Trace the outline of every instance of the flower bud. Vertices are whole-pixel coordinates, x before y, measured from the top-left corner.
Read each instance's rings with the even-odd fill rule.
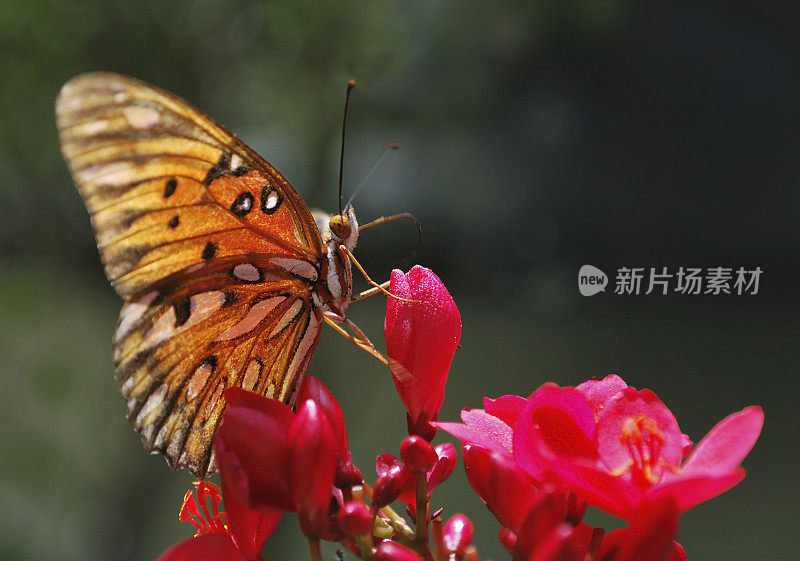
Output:
[[[398,543],[387,539],[382,541],[378,546],[374,557],[375,561],[423,561],[423,558],[417,553],[409,548]]]
[[[375,507],[380,508],[388,505],[396,500],[405,487],[410,474],[404,464],[397,462],[380,473],[374,485],[372,501]]]
[[[362,536],[371,534],[374,523],[374,518],[368,507],[360,502],[352,501],[344,504],[338,515],[338,519],[339,527],[343,533],[351,537]]]
[[[449,519],[445,524],[443,528],[443,542],[445,551],[449,555],[455,555],[457,559],[462,559],[466,549],[471,543],[474,535],[474,527],[470,520],[462,514],[456,514]]]
[[[428,471],[438,459],[438,455],[432,446],[423,438],[419,436],[413,435],[403,440],[400,447],[400,452],[403,462],[412,473],[423,473]]]
[[[363,477],[361,472],[358,467],[353,464],[349,457],[349,452],[346,462],[338,461],[337,463],[335,477],[335,485],[339,488],[351,487],[355,485],[359,485],[363,483]]]
[[[515,533],[508,528],[503,527],[499,532],[498,538],[500,542],[510,555],[514,550],[517,542],[517,537]]]
[[[437,431],[428,423],[436,419],[443,402],[445,385],[449,369],[461,335],[461,318],[455,303],[442,282],[431,270],[415,265],[407,275],[398,270],[392,271],[389,291],[400,298],[388,298],[384,329],[389,366],[397,390],[407,410],[409,434],[419,434],[430,441]]]
[[[336,452],[336,444],[333,433],[327,420],[319,405],[310,399],[302,404],[291,427],[289,437],[291,444],[289,459],[291,489],[301,528],[308,537],[319,538],[326,526],[335,472]]]
[[[448,478],[453,472],[457,462],[457,455],[455,447],[452,443],[443,443],[434,448],[438,458],[429,472],[428,479],[428,485],[429,489],[433,489]]]

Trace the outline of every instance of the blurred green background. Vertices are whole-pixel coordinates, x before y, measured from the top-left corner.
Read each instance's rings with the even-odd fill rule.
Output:
[[[480,407],[482,395],[527,394],[547,380],[570,385],[615,371],[633,386],[653,388],[677,415],[682,429],[696,441],[722,417],[753,402],[766,408],[766,427],[746,465],[749,476],[736,489],[684,515],[680,539],[692,560],[787,559],[800,550],[798,521],[798,289],[800,233],[799,10],[794,2],[555,0],[507,2],[422,1],[402,2],[199,0],[172,2],[4,0],[0,9],[0,508],[0,559],[146,561],[193,532],[176,518],[190,475],[171,471],[161,458],[147,456],[124,418],[124,405],[113,382],[110,343],[120,303],[103,276],[85,210],[59,154],[52,107],[61,83],[84,70],[112,70],[136,76],[182,96],[220,120],[279,168],[312,206],[334,209],[343,87],[351,76],[359,82],[351,105],[344,192],[352,191],[385,144],[397,140],[403,148],[387,157],[355,204],[362,220],[401,211],[416,213],[424,228],[421,246],[412,223],[395,223],[363,234],[357,256],[375,278],[386,279],[391,268],[423,263],[443,277],[463,312],[463,346],[454,360],[441,419],[456,419],[462,407]],[[396,451],[405,429],[404,413],[388,375],[376,362],[329,331],[325,333],[309,370],[329,384],[344,408],[356,459],[369,479],[376,454]],[[576,285],[577,268],[588,262],[612,274],[621,266],[760,266],[765,272],[757,296],[579,296]],[[498,526],[472,494],[460,469],[434,496],[434,504],[469,514],[477,524],[476,542],[484,558],[507,559],[496,539]],[[305,559],[307,550],[291,516],[264,550],[267,559]],[[351,307],[352,316],[373,339],[381,340],[383,301],[377,297]]]

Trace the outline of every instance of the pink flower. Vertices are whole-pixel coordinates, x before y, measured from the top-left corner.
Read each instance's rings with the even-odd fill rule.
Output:
[[[317,538],[323,534],[328,520],[328,513],[335,475],[346,445],[346,436],[341,419],[334,418],[331,423],[325,409],[331,410],[332,406],[313,399],[307,399],[301,403],[296,414],[285,404],[235,387],[225,392],[227,407],[225,416],[215,436],[214,446],[224,487],[248,509],[265,513],[297,511],[301,528],[307,536]],[[301,391],[300,395],[313,395],[320,392],[317,387],[315,391]],[[317,380],[311,379],[305,384],[319,384]]]
[[[385,324],[385,335],[390,369],[398,392],[407,410],[409,434],[416,434],[431,441],[436,431],[428,422],[436,419],[443,402],[446,379],[461,333],[461,318],[455,303],[442,282],[431,270],[416,265],[405,275],[399,270],[392,271],[389,292],[407,301],[388,297]]]
[[[528,473],[532,482],[553,481],[574,491],[590,504],[631,521],[641,505],[672,496],[679,514],[731,488],[745,476],[740,464],[754,444],[764,422],[760,407],[749,407],[722,420],[691,452],[691,442],[680,430],[674,416],[652,392],[629,387],[616,375],[601,380],[591,380],[574,388],[545,384],[526,400],[515,396],[505,396],[496,400],[486,400],[486,410],[462,410],[463,423],[437,423],[438,427],[446,430],[464,442],[513,459],[515,467]]]
[[[260,552],[265,541],[276,529],[281,517],[280,513],[274,514],[264,514],[248,510],[238,503],[230,493],[225,492],[226,512],[219,511],[220,493],[219,488],[208,482],[199,481],[195,483],[196,492],[187,491],[180,512],[181,521],[190,523],[198,529],[195,536],[172,547],[159,557],[158,561],[240,561],[261,560]],[[211,510],[207,509],[210,501]]]
[[[514,428],[513,451],[518,465],[535,476],[548,469],[593,505],[628,520],[642,503],[672,496],[680,513],[727,490],[743,479],[744,471],[739,465],[758,439],[763,422],[763,413],[759,407],[749,407],[726,418],[710,431],[687,457],[691,444],[679,428],[674,416],[652,391],[629,388],[615,375],[601,381],[593,381],[575,388],[541,387],[529,400]]]

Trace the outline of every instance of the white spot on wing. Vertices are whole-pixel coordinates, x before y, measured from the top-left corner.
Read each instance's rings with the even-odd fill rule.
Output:
[[[221,307],[225,300],[225,294],[221,291],[209,291],[194,295],[190,299],[190,314],[188,319],[180,329],[183,330],[197,324],[207,318]]]
[[[188,383],[186,393],[189,400],[194,399],[206,384],[210,375],[213,370],[213,364],[205,362],[195,369]]]
[[[132,106],[123,107],[122,111],[127,121],[133,128],[140,129],[146,129],[151,127],[157,123],[160,119],[158,111],[150,107],[134,105]]]
[[[76,172],[76,178],[79,183],[94,182],[99,185],[103,185],[112,186],[130,183],[135,178],[135,171],[132,165],[128,162],[122,161],[96,165]]]
[[[221,398],[225,385],[224,380],[220,379],[217,385],[211,398],[206,402],[205,407],[202,413],[201,417],[204,419],[208,419],[211,415],[215,407],[219,402]]]
[[[249,263],[243,263],[235,266],[233,270],[233,275],[239,279],[251,282],[257,282],[260,278],[260,273],[258,269],[253,265]]]
[[[279,333],[291,323],[299,314],[304,304],[303,300],[298,299],[294,301],[289,309],[284,314],[277,323],[270,334],[269,338],[273,337]]]
[[[122,385],[120,389],[121,392],[123,396],[126,396],[132,388],[134,384],[134,377],[132,374]]]
[[[265,207],[269,210],[273,210],[277,205],[279,201],[279,196],[277,191],[273,190],[268,193],[267,199]]]
[[[157,390],[150,395],[137,416],[134,425],[138,427],[142,425],[147,416],[158,408],[162,404],[167,392],[167,386],[162,384]]]
[[[86,123],[77,127],[76,134],[78,131],[82,134],[88,136],[94,135],[107,129],[110,123],[106,120],[99,120],[92,122]]]
[[[159,344],[176,333],[175,324],[176,319],[173,307],[170,306],[156,321],[143,337],[142,346],[144,349],[153,347]]]
[[[261,361],[254,359],[250,361],[247,367],[241,387],[246,390],[253,391],[261,373],[263,367]]]
[[[217,337],[216,341],[226,341],[240,336],[250,331],[258,325],[278,304],[286,299],[284,296],[276,296],[259,302],[252,306],[244,318]]]
[[[156,436],[153,446],[155,448],[161,448],[166,440],[166,438],[169,433],[170,425],[169,423],[164,423]]]
[[[237,154],[233,154],[231,158],[231,164],[230,166],[232,171],[235,171],[240,168],[243,163],[243,159]]]
[[[271,258],[269,262],[291,273],[302,277],[315,282],[318,278],[318,273],[313,264],[305,260],[289,258]]]
[[[309,352],[319,333],[320,325],[315,313],[311,313],[309,317],[309,323],[286,373],[281,390],[280,399],[285,399],[290,389],[298,387],[301,382],[306,370],[308,366]]]
[[[184,431],[178,430],[173,432],[170,436],[170,438],[166,453],[168,457],[174,458],[177,454],[179,449],[182,447],[184,438]]]
[[[155,298],[158,296],[159,292],[154,290],[146,294],[137,301],[124,305],[120,313],[119,321],[114,340],[118,341],[128,334],[128,333],[141,318]]]

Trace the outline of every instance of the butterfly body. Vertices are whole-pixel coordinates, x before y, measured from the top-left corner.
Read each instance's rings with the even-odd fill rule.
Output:
[[[355,247],[359,229],[352,207],[319,223],[299,195],[276,169],[219,124],[177,97],[132,78],[110,73],[90,73],[74,78],[63,87],[55,106],[63,153],[90,214],[105,273],[124,302],[112,345],[116,379],[127,404],[127,415],[149,452],[164,454],[174,468],[185,467],[201,478],[216,469],[211,443],[224,408],[223,390],[237,386],[289,403],[308,366],[325,317],[342,322],[352,294],[352,271],[347,253]]]

